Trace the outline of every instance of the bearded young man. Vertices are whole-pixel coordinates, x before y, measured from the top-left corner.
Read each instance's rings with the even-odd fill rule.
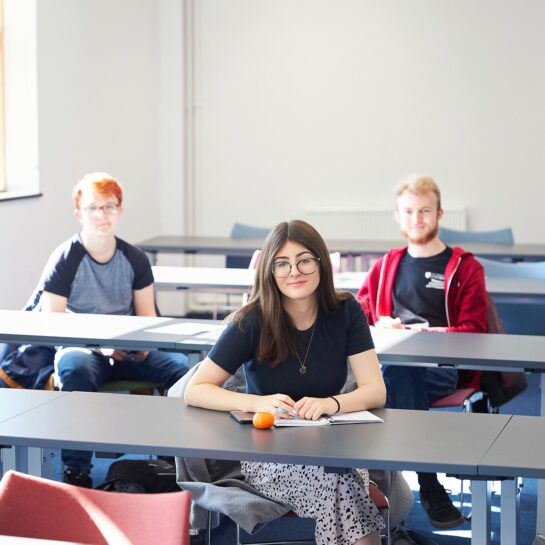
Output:
[[[414,329],[441,332],[487,332],[487,300],[483,268],[472,254],[458,247],[450,248],[438,238],[439,222],[443,215],[439,188],[432,178],[424,176],[412,176],[400,182],[396,188],[397,199],[395,217],[409,246],[391,250],[371,268],[357,297],[367,316],[369,324],[379,328]],[[383,366],[383,374],[387,389],[386,407],[405,409],[428,410],[431,403],[456,389],[457,373],[454,369],[395,366]],[[432,525],[443,529],[457,526],[465,522],[462,514],[452,503],[446,491],[433,473],[419,473],[420,497]]]

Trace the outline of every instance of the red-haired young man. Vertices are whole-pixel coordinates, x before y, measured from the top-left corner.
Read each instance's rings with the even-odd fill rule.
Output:
[[[154,281],[151,266],[144,252],[119,238],[115,235],[123,210],[123,191],[119,183],[107,173],[92,173],[86,175],[76,186],[73,192],[74,214],[81,226],[81,231],[60,245],[51,255],[42,275],[34,303],[43,311],[149,316],[156,316],[153,286]],[[57,351],[55,362],[56,376],[61,389],[67,391],[96,391],[104,382],[122,379],[159,381],[167,389],[188,370],[187,356],[178,353],[146,352],[127,353],[121,350],[95,350],[63,347]],[[92,453],[85,451],[63,450],[64,481],[81,486],[91,487],[90,469]]]

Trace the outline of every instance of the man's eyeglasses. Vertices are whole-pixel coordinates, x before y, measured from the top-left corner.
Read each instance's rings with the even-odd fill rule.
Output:
[[[117,213],[119,205],[114,203],[107,203],[100,206],[94,205],[90,205],[83,209],[84,212],[90,215],[97,215],[101,211],[107,215],[112,215]]]
[[[304,275],[309,275],[314,273],[317,269],[320,258],[316,257],[312,258],[304,258],[299,260],[294,264],[299,272]],[[275,277],[282,278],[289,276],[291,273],[293,265],[286,261],[279,261],[272,264],[272,272]]]

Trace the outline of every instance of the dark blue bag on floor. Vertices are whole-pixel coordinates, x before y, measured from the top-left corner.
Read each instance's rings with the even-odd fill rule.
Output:
[[[397,529],[392,532],[391,541],[393,545],[438,545],[436,541],[414,531],[399,525]]]
[[[156,460],[132,460],[128,459],[114,462],[110,465],[106,477],[106,481],[95,488],[102,490],[115,492],[136,493],[159,493],[181,491],[176,481],[176,469],[174,464],[168,461],[160,459]]]
[[[9,343],[0,344],[0,387],[18,388],[27,389],[45,389],[54,371],[54,360],[56,349],[50,346],[28,345],[24,345]]]

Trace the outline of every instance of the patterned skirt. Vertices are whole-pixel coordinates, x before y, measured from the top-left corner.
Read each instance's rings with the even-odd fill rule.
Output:
[[[319,466],[252,462],[241,462],[242,471],[247,481],[263,495],[291,507],[294,513],[303,518],[313,518],[316,522],[315,539],[317,545],[351,545],[366,535],[384,528],[384,522],[376,507],[367,494],[368,486],[366,470],[351,471],[347,473],[327,473]]]

